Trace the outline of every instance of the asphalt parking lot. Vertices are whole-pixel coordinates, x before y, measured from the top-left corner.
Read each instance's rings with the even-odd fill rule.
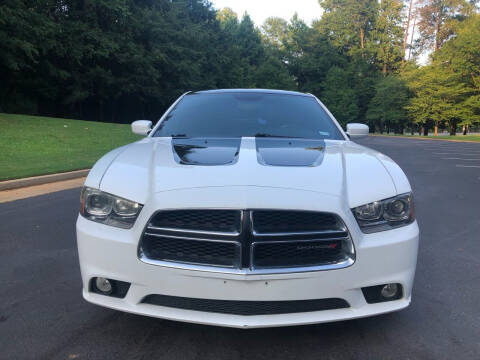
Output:
[[[407,172],[414,191],[417,218],[421,229],[421,242],[412,305],[404,311],[371,318],[301,327],[246,330],[211,327],[166,321],[118,312],[86,303],[81,296],[81,284],[75,241],[74,224],[78,213],[79,189],[68,190],[7,203],[0,204],[0,359],[289,359],[480,359],[480,144],[379,137],[370,137],[359,142],[389,155]]]

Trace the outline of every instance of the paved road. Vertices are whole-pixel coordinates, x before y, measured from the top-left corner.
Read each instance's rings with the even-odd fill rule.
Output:
[[[480,144],[457,143],[373,137],[360,142],[389,155],[401,165],[409,177],[415,192],[417,214],[422,236],[412,307],[401,312],[365,319],[302,327],[249,330],[228,329],[171,322],[112,311],[86,303],[81,297],[81,287],[74,232],[74,225],[78,209],[79,189],[68,190],[0,205],[0,359],[11,359],[270,359],[480,359]]]

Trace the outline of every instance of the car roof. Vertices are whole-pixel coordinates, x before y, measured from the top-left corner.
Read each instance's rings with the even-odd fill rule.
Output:
[[[216,89],[214,90],[207,90],[192,92],[189,94],[208,94],[231,93],[257,93],[274,94],[291,95],[302,96],[306,96],[310,97],[313,95],[294,91],[279,90],[269,89]]]

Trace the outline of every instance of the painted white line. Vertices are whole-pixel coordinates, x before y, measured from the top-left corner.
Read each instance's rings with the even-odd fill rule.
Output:
[[[445,152],[439,153],[435,152],[432,154],[439,155],[455,155],[472,156],[480,156],[480,153],[470,153],[452,152]]]
[[[454,160],[469,161],[480,161],[480,158],[475,159],[471,159],[457,158],[441,158],[441,160]]]
[[[443,146],[424,146],[425,149],[445,149],[456,150],[460,149],[471,148],[472,150],[476,150],[480,149],[480,147],[473,146],[469,147],[461,146],[462,147],[456,146],[447,145]]]
[[[457,163],[456,167],[471,168],[480,168],[480,166],[472,165],[458,165]]]
[[[464,152],[464,149],[458,150],[460,149],[443,148],[445,149],[432,149],[424,148],[423,150],[431,152],[440,152],[438,153],[446,152],[450,152],[457,153],[463,150]],[[472,151],[472,150],[466,150],[468,151]]]
[[[432,150],[440,150],[438,151],[447,150],[455,150],[459,151],[458,150],[457,148],[453,148],[450,146],[445,146],[443,147],[422,147],[423,149]]]

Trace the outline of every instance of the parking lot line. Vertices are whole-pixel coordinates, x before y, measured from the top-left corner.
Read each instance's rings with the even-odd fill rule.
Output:
[[[435,152],[432,154],[439,155],[455,155],[472,156],[478,156],[480,155],[480,151],[479,153],[470,153],[452,152],[445,152],[439,153]]]
[[[441,158],[441,160],[453,160],[470,161],[480,161],[480,158],[473,159],[469,159],[459,158],[451,157],[453,158]]]
[[[480,164],[479,166],[475,165],[462,165],[456,164],[456,167],[472,168],[480,168]]]

